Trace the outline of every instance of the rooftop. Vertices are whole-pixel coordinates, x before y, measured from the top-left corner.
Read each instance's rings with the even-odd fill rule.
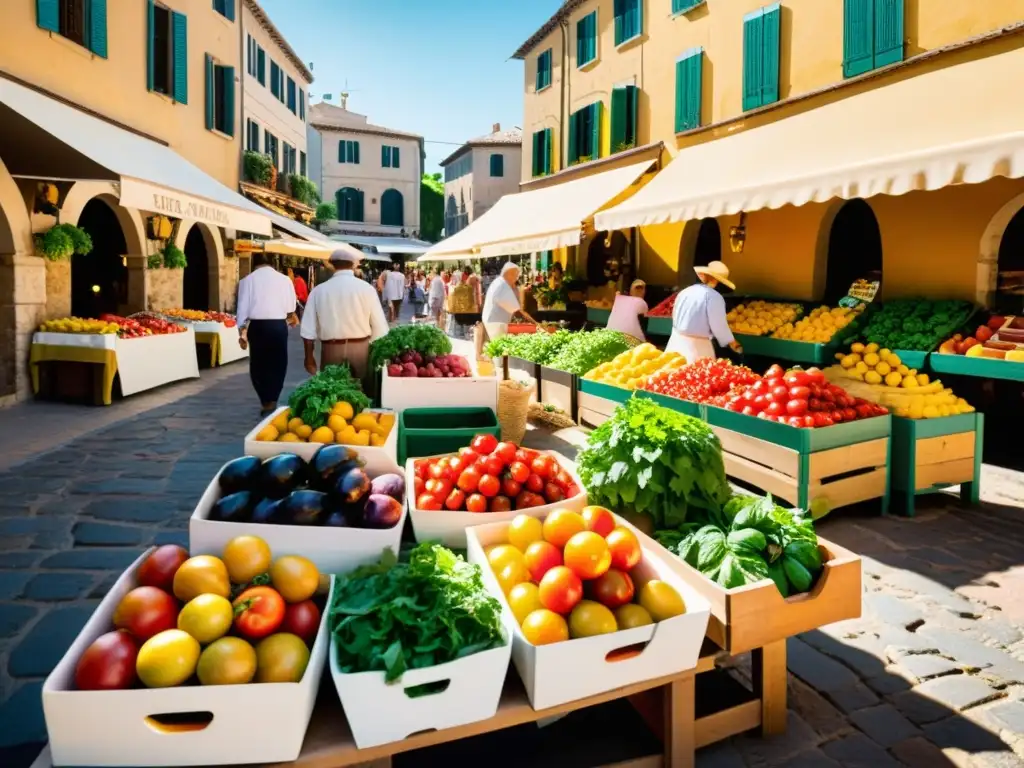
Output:
[[[521,60],[525,58],[545,37],[558,27],[559,23],[565,19],[574,11],[586,2],[586,0],[565,0],[562,5],[548,21],[543,25],[526,41],[518,48],[511,58]]]
[[[307,83],[312,83],[314,79],[312,74],[271,20],[257,0],[245,0],[246,6],[269,35],[278,45],[292,64],[296,67]]]
[[[385,127],[369,123],[367,116],[324,102],[319,102],[310,106],[309,115],[309,123],[318,130],[332,130],[349,131],[358,133],[373,134],[423,141],[423,137],[413,133]]]
[[[521,146],[523,137],[522,130],[518,125],[508,129],[502,129],[500,124],[495,123],[491,133],[469,140],[439,163],[442,168],[454,160],[468,149],[474,147],[503,146]]]

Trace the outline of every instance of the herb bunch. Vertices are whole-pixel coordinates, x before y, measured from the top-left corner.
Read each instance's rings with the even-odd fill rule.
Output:
[[[353,378],[347,364],[327,366],[318,373],[295,388],[289,397],[289,405],[292,415],[301,418],[304,424],[316,429],[324,425],[335,403],[343,400],[352,406],[354,414],[358,414],[370,405],[370,400],[362,391],[360,382]]]

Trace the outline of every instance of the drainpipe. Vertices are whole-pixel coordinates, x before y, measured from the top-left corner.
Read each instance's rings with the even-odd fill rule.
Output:
[[[568,149],[566,120],[567,110],[567,99],[572,94],[568,87],[570,74],[568,43],[568,22],[562,18],[560,25],[562,44],[562,75],[560,83],[560,114],[559,118],[560,164],[560,171],[568,166]]]

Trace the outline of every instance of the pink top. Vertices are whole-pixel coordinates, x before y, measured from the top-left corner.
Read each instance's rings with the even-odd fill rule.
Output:
[[[617,295],[607,323],[607,328],[619,331],[639,339],[645,338],[638,319],[639,315],[647,314],[648,306],[644,299],[627,295]]]

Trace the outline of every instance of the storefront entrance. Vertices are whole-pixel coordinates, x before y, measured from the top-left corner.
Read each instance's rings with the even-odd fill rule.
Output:
[[[124,259],[127,249],[125,237],[116,214],[107,203],[100,199],[95,198],[86,203],[76,223],[89,234],[93,243],[93,249],[88,255],[73,255],[71,265],[71,313],[77,317],[95,318],[104,313],[118,313],[120,307],[127,303],[128,287],[128,272]]]
[[[631,282],[633,272],[629,250],[629,244],[623,232],[617,231],[609,236],[607,232],[598,232],[591,241],[587,253],[586,269],[587,281],[590,286],[604,286],[611,282],[618,284],[624,274]]]
[[[1002,236],[998,253],[998,280],[993,310],[1013,314],[1021,314],[1024,309],[1024,207],[1014,215]]]
[[[183,250],[186,257],[186,265],[183,277],[183,303],[185,309],[202,310],[219,309],[210,305],[209,262],[205,239],[200,225],[194,225],[188,232]]]
[[[882,273],[882,243],[877,219],[869,204],[864,199],[854,199],[843,204],[833,220],[829,234],[824,303],[834,305],[847,294],[850,287],[857,279],[862,278],[873,272]]]

